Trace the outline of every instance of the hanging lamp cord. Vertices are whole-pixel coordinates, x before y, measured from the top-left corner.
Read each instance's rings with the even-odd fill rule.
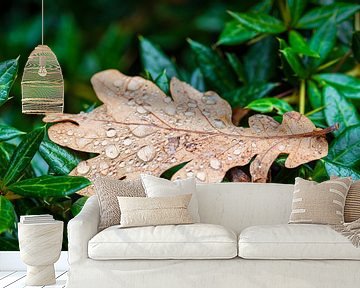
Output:
[[[44,0],[42,0],[42,46],[44,43]]]

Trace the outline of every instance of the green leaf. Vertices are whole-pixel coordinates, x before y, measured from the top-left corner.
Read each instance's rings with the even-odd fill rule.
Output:
[[[15,227],[17,219],[12,203],[7,199],[4,196],[0,195],[0,234],[7,231],[11,231]]]
[[[0,141],[6,141],[12,139],[21,135],[26,134],[26,133],[19,130],[13,127],[9,126],[5,124],[0,124]]]
[[[150,73],[153,79],[154,79],[166,69],[167,76],[170,78],[174,77],[178,77],[178,73],[175,65],[165,54],[159,47],[151,42],[147,39],[141,36],[139,37],[140,43],[140,54],[142,62],[143,67]]]
[[[289,65],[291,67],[295,74],[301,78],[306,78],[307,76],[307,72],[303,64],[301,59],[298,55],[294,50],[293,48],[289,47],[286,48],[280,51],[283,56],[284,54],[284,57]]]
[[[1,62],[0,63],[0,106],[4,104],[9,98],[9,93],[12,86],[17,76],[18,66],[18,62],[19,58],[8,60]]]
[[[61,197],[68,196],[75,193],[80,190],[90,185],[91,183],[87,178],[76,176],[54,176],[47,175],[38,177],[24,180],[12,184],[7,188],[11,191],[19,195],[26,197]]]
[[[360,171],[354,168],[351,168],[346,165],[343,165],[338,163],[330,162],[332,161],[321,160],[324,164],[325,169],[328,175],[331,176],[346,177],[350,177],[354,180],[359,180],[360,178]]]
[[[274,37],[269,36],[257,42],[249,48],[243,59],[245,74],[247,83],[263,83],[268,82],[275,75],[277,66],[277,57],[273,57],[277,52],[278,47],[277,42]]]
[[[193,52],[200,69],[208,85],[217,91],[223,93],[227,91],[232,90],[236,87],[236,80],[232,71],[228,64],[215,51],[210,48],[190,39],[187,39]]]
[[[167,95],[169,95],[169,80],[166,73],[166,70],[165,70],[160,74],[158,75],[154,81],[155,84]]]
[[[323,85],[327,84],[332,86],[337,89],[339,93],[343,94],[345,97],[355,99],[360,99],[360,79],[354,77],[339,73],[324,73],[322,74],[318,74],[313,76],[313,80],[314,79]]]
[[[7,233],[3,233],[5,234],[0,235],[0,246],[2,251],[18,251],[19,249],[18,239],[15,237]]]
[[[310,103],[313,109],[316,109],[322,106],[323,106],[322,95],[321,91],[320,90],[315,82],[311,80],[308,80],[307,83],[306,88],[307,86],[307,94],[310,101]]]
[[[232,20],[232,21],[226,23],[224,30],[221,32],[217,45],[238,45],[243,43],[257,36],[259,34],[256,31],[246,28],[237,21],[236,20]]]
[[[205,91],[205,85],[204,78],[202,74],[200,69],[198,68],[196,68],[191,75],[190,84],[193,87],[199,91]]]
[[[129,32],[124,29],[122,25],[118,25],[118,23],[112,23],[107,29],[103,36],[98,42],[99,43],[96,49],[96,56],[99,62],[100,69],[107,69],[115,67],[123,68],[126,64],[122,64],[127,62],[123,57],[126,52],[130,43],[131,35],[129,35]]]
[[[246,13],[241,13],[233,12],[229,11],[229,14],[245,27],[261,33],[277,34],[286,31],[286,27],[283,22],[276,18],[267,14],[250,12]]]
[[[358,63],[359,61],[360,63],[360,31],[355,31],[352,37],[352,49],[354,56]]]
[[[230,65],[236,74],[239,80],[243,82],[245,82],[245,74],[243,65],[240,60],[235,54],[236,53],[227,53],[225,54]]]
[[[303,37],[297,32],[293,30],[289,32],[289,41],[292,49],[296,52],[300,54],[305,55],[312,57],[319,58],[320,56],[318,53],[310,49],[310,48]]]
[[[1,142],[0,145],[0,164],[1,162],[0,169],[0,177],[4,176],[4,175],[7,171],[7,167],[9,163],[11,157],[16,147],[14,144],[12,144],[5,142]]]
[[[329,127],[328,126],[326,123],[324,113],[323,111],[320,111],[313,113],[309,115],[307,114],[306,113],[307,118],[311,120],[316,127],[325,128]]]
[[[360,124],[360,119],[357,112],[356,107],[348,100],[344,97],[334,88],[330,86],[325,86],[323,90],[323,99],[325,107],[324,112],[326,121],[329,126],[334,124],[339,123],[339,129],[333,133],[337,136],[342,132],[348,127],[355,125]]]
[[[336,40],[337,29],[336,24],[334,17],[332,17],[317,30],[316,30],[310,40],[309,46],[311,50],[319,54],[321,56],[318,58],[313,58],[309,59],[309,66],[314,69],[324,62],[331,52],[333,50]]]
[[[259,99],[269,95],[267,94],[273,89],[279,85],[276,83],[266,83],[264,84],[252,84],[246,85],[240,88],[224,94],[222,95],[224,99],[226,99],[232,107],[244,107],[251,102],[256,99]]]
[[[265,98],[261,99],[255,100],[245,107],[248,109],[263,113],[269,113],[276,109],[276,114],[282,115],[287,112],[292,111],[293,109],[287,102],[281,99],[275,98]]]
[[[296,24],[300,18],[307,4],[307,0],[287,0],[287,2],[289,9],[291,17],[291,19],[290,23],[292,26]]]
[[[360,168],[360,157],[359,159],[360,151],[360,125],[356,125],[347,128],[335,139],[332,141],[327,158],[332,162],[339,163],[345,165],[349,167],[355,167]]]
[[[293,69],[292,69],[283,53],[280,53],[281,65],[281,67],[280,67],[283,71],[284,74],[288,81],[294,85],[297,85],[298,79],[294,74]],[[277,38],[279,42],[279,46],[280,50],[284,50],[289,47],[285,40],[281,39],[282,38]]]
[[[350,17],[354,14],[360,9],[360,5],[351,4],[345,3],[340,3],[339,2],[329,5],[325,5],[311,10],[304,15],[298,22],[296,26],[298,28],[306,29],[310,29],[317,28],[330,18],[336,15],[336,23],[340,23]]]
[[[14,152],[11,159],[10,164],[5,175],[4,174],[3,182],[5,186],[17,180],[22,174],[22,173],[29,164],[35,154],[39,148],[40,144],[43,139],[45,130],[43,126],[34,130],[25,136],[21,142],[17,147]]]
[[[80,213],[83,207],[88,199],[89,198],[85,196],[83,197],[82,197],[75,201],[71,207],[71,210],[72,214],[74,217]]]
[[[160,176],[160,178],[162,178],[170,180],[174,174],[184,167],[185,165],[189,163],[189,161],[185,162],[184,162],[170,168],[163,172]]]
[[[56,174],[61,175],[65,175],[70,173],[77,165],[81,161],[82,160],[78,157],[68,149],[62,147],[52,142],[47,140],[43,140],[39,148],[39,151],[41,155],[47,163],[53,170]]]

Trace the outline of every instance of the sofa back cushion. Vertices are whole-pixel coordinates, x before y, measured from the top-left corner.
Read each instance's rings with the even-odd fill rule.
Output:
[[[287,224],[291,210],[292,195],[294,186],[289,184],[263,183],[213,183],[211,184],[197,184],[197,197],[198,201],[200,218],[202,223],[216,224],[224,226],[238,233],[248,226],[271,224]]]

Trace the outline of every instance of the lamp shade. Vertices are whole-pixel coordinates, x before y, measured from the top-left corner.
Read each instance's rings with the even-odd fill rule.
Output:
[[[38,45],[31,53],[25,66],[21,84],[22,88],[22,112],[28,114],[38,114],[61,113],[63,112],[64,102],[64,82],[60,65],[53,51],[47,45]]]

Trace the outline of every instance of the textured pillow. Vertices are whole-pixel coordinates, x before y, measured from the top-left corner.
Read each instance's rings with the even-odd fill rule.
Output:
[[[185,194],[181,195],[166,197],[155,197],[151,198],[137,197],[117,197],[122,215],[120,223],[122,228],[128,227],[161,225],[182,224],[189,224],[193,222],[188,210],[188,207],[192,194]]]
[[[100,211],[100,220],[99,229],[104,229],[110,226],[120,224],[120,210],[116,196],[142,197],[146,197],[140,178],[135,180],[119,180],[109,177],[102,177],[98,176],[93,182],[95,188],[95,192],[97,196],[99,201]]]
[[[298,177],[295,180],[294,193],[293,195],[292,210],[289,223],[303,223],[326,224],[342,224],[344,221],[344,210],[345,200],[350,186],[352,182],[350,178],[340,178],[319,183],[312,181],[308,181]]]
[[[189,179],[171,181],[161,178],[146,174],[142,174],[141,178],[147,197],[159,197],[180,195],[187,194],[193,194],[188,208],[194,222],[199,224],[200,218],[198,210],[198,201],[196,195],[196,185],[195,178],[187,178]]]
[[[357,220],[360,219],[360,181],[356,181],[351,184],[351,185],[349,189],[348,195],[347,195],[345,204],[344,213],[345,222],[349,223]]]
[[[351,185],[348,192],[345,203],[344,212],[344,222],[349,223],[357,220],[360,219],[360,181],[356,181],[351,184]],[[337,176],[330,176],[331,180],[340,178]]]

